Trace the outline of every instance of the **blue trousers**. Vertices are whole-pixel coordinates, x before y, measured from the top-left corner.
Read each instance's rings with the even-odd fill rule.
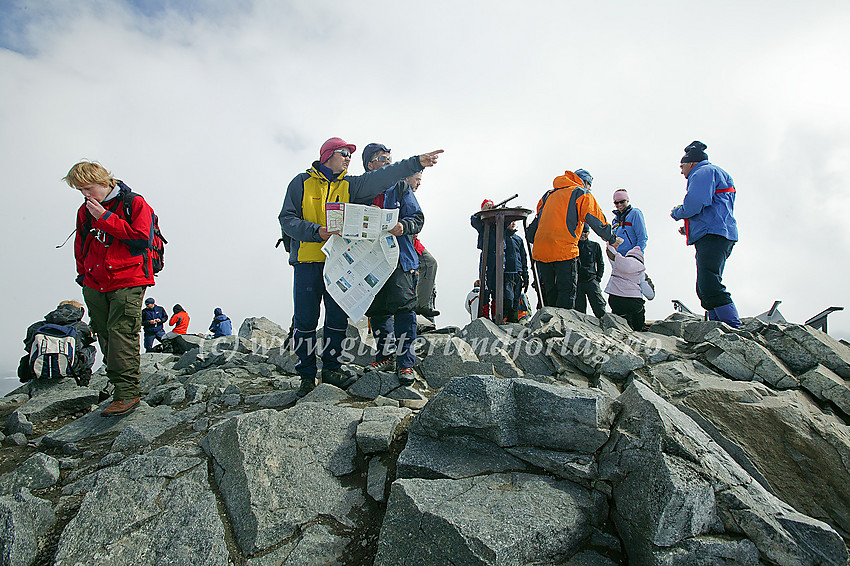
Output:
[[[702,306],[705,310],[710,311],[716,308],[734,302],[722,282],[722,277],[726,261],[730,255],[735,242],[718,235],[709,234],[697,240],[694,244],[696,251],[696,267],[697,271],[696,290]]]
[[[150,352],[154,344],[154,339],[156,338],[161,342],[163,337],[165,336],[165,332],[162,326],[158,326],[150,329],[146,329],[144,333],[144,347],[146,352]]]
[[[294,336],[295,352],[299,360],[295,368],[302,378],[315,378],[317,373],[317,350],[321,353],[323,369],[337,370],[341,367],[340,357],[348,323],[348,317],[326,290],[323,276],[324,262],[294,264]],[[319,344],[316,338],[316,333],[322,301],[325,307],[325,315],[323,331],[323,343]]]

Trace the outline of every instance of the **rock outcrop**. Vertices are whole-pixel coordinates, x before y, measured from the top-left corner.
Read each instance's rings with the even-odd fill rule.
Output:
[[[416,384],[403,387],[393,373],[364,372],[374,348],[363,321],[348,328],[349,370],[361,377],[346,391],[324,383],[299,401],[294,355],[284,348],[287,331],[265,318],[246,319],[236,336],[212,340],[186,336],[175,354],[142,354],[142,404],[122,418],[102,418],[98,391],[106,384],[103,371],[96,372],[88,389],[69,382],[32,383],[0,400],[0,416],[5,424],[0,472],[0,564],[127,565],[191,564],[268,566],[341,564],[608,565],[847,565],[850,529],[850,348],[815,329],[747,320],[739,329],[677,313],[639,333],[611,314],[600,319],[546,307],[525,323],[499,326],[481,318],[458,330],[420,336]]]

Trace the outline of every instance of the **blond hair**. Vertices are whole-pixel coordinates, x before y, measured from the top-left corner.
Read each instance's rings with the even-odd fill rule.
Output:
[[[96,184],[107,186],[110,188],[115,188],[116,181],[110,172],[100,164],[96,162],[86,161],[81,161],[73,166],[63,180],[71,187],[78,190],[88,185]]]
[[[72,305],[76,308],[81,309],[83,308],[83,305],[79,302],[75,300],[62,300],[64,301],[60,302],[58,306],[68,305]]]

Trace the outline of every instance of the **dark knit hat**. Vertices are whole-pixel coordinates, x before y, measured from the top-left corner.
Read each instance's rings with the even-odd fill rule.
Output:
[[[391,153],[391,150],[383,144],[375,143],[369,143],[362,151],[362,158],[364,169],[369,172],[368,164],[371,160],[374,154],[380,151]]]
[[[691,163],[700,162],[708,159],[708,157],[704,150],[707,149],[707,145],[699,141],[694,141],[685,148],[685,155],[681,158],[681,163]]]

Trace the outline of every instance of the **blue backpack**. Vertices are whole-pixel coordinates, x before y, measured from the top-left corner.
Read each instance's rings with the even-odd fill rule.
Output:
[[[73,377],[73,370],[77,353],[76,349],[77,343],[76,329],[71,326],[65,326],[47,323],[41,326],[35,333],[29,358],[29,366],[32,375],[37,379],[61,379],[67,377]]]

